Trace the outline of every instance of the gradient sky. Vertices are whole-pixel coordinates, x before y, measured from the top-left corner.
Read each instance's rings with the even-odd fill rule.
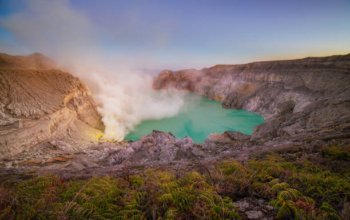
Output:
[[[338,54],[345,54],[350,52],[350,0],[295,0],[291,1],[277,0],[136,0],[70,0],[67,5],[72,9],[84,15],[92,25],[98,34],[98,43],[108,54],[129,57],[146,57],[154,62],[154,66],[174,68],[204,67],[220,63],[239,63],[260,60],[298,58],[308,56],[318,56]],[[36,50],[16,39],[16,34],[7,28],[0,25],[0,51],[11,53],[29,53]],[[0,0],[0,21],[14,13],[26,10],[26,1],[22,0],[8,1]]]

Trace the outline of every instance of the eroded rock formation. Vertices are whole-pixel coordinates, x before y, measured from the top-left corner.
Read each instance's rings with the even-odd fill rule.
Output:
[[[252,136],[251,141],[271,141],[277,138],[291,141],[296,140],[317,139],[337,137],[344,137],[349,138],[350,132],[350,54],[342,56],[334,56],[319,58],[308,58],[296,60],[258,62],[240,65],[220,65],[200,70],[163,71],[154,81],[154,86],[157,90],[171,87],[183,90],[187,90],[222,102],[224,107],[229,108],[244,109],[262,114],[267,122],[258,127]]]
[[[251,137],[234,132],[226,132],[222,134],[211,134],[203,145],[194,144],[190,138],[178,139],[168,133],[156,131],[135,142],[97,142],[103,127],[93,101],[88,91],[78,79],[65,72],[52,68],[53,64],[37,54],[27,57],[14,57],[6,55],[0,56],[0,96],[0,156],[0,172],[8,173],[33,171],[41,173],[54,172],[67,177],[87,176],[103,174],[117,175],[124,172],[136,172],[141,167],[159,167],[186,171],[190,168],[203,169],[225,158],[233,158],[243,161],[255,154],[260,154],[266,151],[274,151],[297,148],[302,151],[317,148],[330,142],[341,144],[349,144],[350,137],[350,55],[319,58],[309,58],[298,60],[262,62],[240,65],[220,65],[200,70],[164,71],[154,80],[155,89],[164,89],[172,87],[193,92],[221,101],[226,108],[241,108],[260,113],[265,117],[266,123],[258,127]]]
[[[135,142],[98,142],[103,130],[100,116],[96,110],[96,106],[88,90],[76,77],[55,68],[53,62],[39,54],[18,57],[0,54],[0,181],[16,180],[39,174],[54,173],[60,176],[63,184],[65,178],[84,178],[99,175],[120,176],[126,180],[134,173],[141,172],[145,173],[145,168],[170,169],[180,176],[191,170],[196,170],[205,175],[213,186],[235,199],[234,206],[243,219],[273,219],[277,212],[276,207],[271,206],[266,197],[262,198],[249,191],[247,185],[257,183],[262,183],[254,180],[257,170],[246,176],[243,185],[229,185],[215,170],[218,162],[233,158],[245,164],[252,155],[261,156],[267,151],[279,151],[286,158],[304,163],[321,159],[320,166],[329,163],[336,167],[347,167],[350,161],[334,161],[319,156],[324,152],[323,146],[330,142],[342,145],[350,143],[350,55],[321,58],[309,58],[300,60],[263,62],[241,65],[220,65],[202,70],[164,71],[154,80],[155,89],[164,89],[172,87],[197,93],[222,102],[225,108],[242,108],[262,114],[266,118],[266,123],[258,127],[252,136],[227,131],[222,134],[213,134],[201,145],[193,143],[190,138],[177,139],[170,133],[155,131]],[[280,181],[275,178],[266,182],[262,190],[267,192],[265,185]],[[228,173],[229,179],[238,179],[235,175]],[[240,166],[234,166],[234,174]],[[82,186],[77,195],[88,184]],[[292,173],[286,169],[286,176]]]
[[[4,54],[0,54],[0,158],[6,158],[30,149],[36,145],[58,138],[75,143],[75,148],[81,148],[91,141],[96,141],[103,130],[103,124],[101,123],[100,116],[96,110],[94,102],[87,88],[78,79],[70,74],[57,69],[51,60],[39,54],[33,54],[29,56],[12,56]]]

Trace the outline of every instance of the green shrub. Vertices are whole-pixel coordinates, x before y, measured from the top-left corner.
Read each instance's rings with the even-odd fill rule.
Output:
[[[323,157],[329,157],[333,159],[339,160],[350,161],[350,147],[348,146],[327,146],[329,147],[325,147],[321,152]]]
[[[36,177],[13,184],[4,184],[0,186],[0,219],[197,219],[240,219],[234,208],[233,201],[246,197],[262,198],[269,201],[275,208],[276,218],[285,219],[337,219],[349,212],[350,186],[349,167],[343,166],[341,172],[332,172],[328,165],[336,162],[347,164],[346,149],[332,146],[322,149],[314,154],[319,156],[321,160],[304,156],[298,152],[298,157],[287,155],[268,154],[258,159],[252,159],[244,163],[232,160],[220,162],[210,169],[210,175],[206,176],[193,170],[177,177],[173,172],[149,169],[134,175],[125,175],[119,178],[115,177],[94,177],[83,180],[75,179],[64,181],[55,176],[46,176]]]

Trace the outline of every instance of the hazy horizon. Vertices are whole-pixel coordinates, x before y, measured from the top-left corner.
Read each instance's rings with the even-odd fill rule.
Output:
[[[129,1],[84,1],[80,0],[44,1],[30,1],[18,0],[12,1],[0,0],[0,47],[1,51],[14,54],[28,54],[36,51],[54,58],[56,51],[47,49],[47,45],[40,45],[36,43],[35,38],[50,44],[66,44],[67,48],[77,45],[87,51],[96,48],[106,56],[126,60],[137,68],[158,69],[204,68],[217,64],[236,64],[259,61],[302,58],[312,56],[324,56],[340,54],[346,54],[350,52],[350,18],[350,2],[341,0],[331,1],[295,1],[291,2],[273,1],[211,1],[207,0],[182,2],[178,1],[139,0]],[[66,35],[71,32],[69,37],[55,38],[60,35]],[[57,23],[64,24],[55,29]]]

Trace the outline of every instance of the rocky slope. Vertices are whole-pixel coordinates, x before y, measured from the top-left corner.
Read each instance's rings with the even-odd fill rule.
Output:
[[[341,145],[350,144],[350,55],[319,58],[309,58],[298,60],[262,62],[239,65],[220,65],[200,70],[164,71],[155,79],[154,86],[157,90],[173,87],[197,93],[221,101],[226,108],[242,108],[260,113],[265,117],[266,123],[258,127],[251,137],[234,132],[211,135],[202,145],[194,144],[190,138],[178,139],[168,133],[156,131],[135,142],[124,142],[118,143],[97,141],[103,127],[90,95],[77,78],[58,70],[52,70],[41,62],[39,66],[31,61],[30,68],[24,69],[6,66],[1,68],[1,143],[0,150],[3,158],[0,162],[1,172],[6,175],[18,171],[53,172],[66,176],[86,176],[108,174],[118,175],[126,171],[135,172],[141,167],[164,167],[177,170],[186,170],[192,167],[201,169],[225,158],[234,158],[241,161],[245,161],[255,155],[260,155],[267,151],[296,150],[305,151],[332,143]]]
[[[5,54],[0,54],[0,158],[6,158],[25,151],[29,151],[37,145],[57,139],[64,139],[69,142],[76,143],[75,148],[79,149],[91,141],[96,141],[96,137],[100,135],[103,128],[99,115],[96,110],[94,102],[86,87],[75,77],[67,73],[57,69],[52,61],[42,55],[36,53],[28,56],[12,56]]]
[[[267,142],[272,145],[271,141],[277,144],[284,144],[288,141],[303,141],[308,139],[317,140],[339,138],[350,138],[350,54],[346,55],[317,58],[308,58],[296,60],[276,61],[258,62],[240,65],[220,65],[200,70],[163,71],[154,81],[154,88],[161,89],[172,87],[197,93],[222,102],[224,107],[231,108],[244,109],[260,113],[265,117],[266,123],[258,127],[250,139],[254,141]]]
[[[74,211],[72,204],[79,195],[84,195],[90,214],[107,204],[105,199],[111,194],[108,190],[123,189],[125,198],[129,199],[133,196],[146,195],[147,206],[139,206],[143,210],[164,210],[164,203],[157,204],[161,199],[151,200],[155,195],[162,196],[162,184],[166,189],[178,182],[183,189],[183,183],[189,183],[190,189],[177,198],[192,198],[195,191],[206,185],[212,187],[202,195],[206,202],[199,200],[200,211],[205,203],[221,208],[223,200],[232,199],[230,210],[239,214],[242,219],[274,219],[282,209],[278,200],[284,193],[295,192],[295,198],[279,201],[283,204],[293,204],[287,213],[288,218],[293,219],[296,214],[321,219],[349,216],[349,187],[348,180],[350,156],[350,55],[285,61],[262,62],[240,65],[221,65],[200,70],[164,71],[154,80],[155,89],[164,89],[172,87],[197,93],[222,102],[225,108],[242,108],[262,114],[267,122],[258,127],[251,137],[235,132],[226,132],[222,134],[212,134],[202,145],[194,144],[190,138],[177,139],[171,134],[159,131],[155,131],[135,142],[98,142],[104,128],[94,102],[88,90],[76,77],[55,68],[54,63],[42,55],[16,56],[0,54],[0,183],[0,213],[9,219],[30,207],[40,215],[67,216],[69,206]],[[71,192],[70,184],[74,184],[74,198],[67,201],[60,201],[59,193]],[[209,191],[220,196],[219,205],[207,200]],[[56,173],[60,178],[51,176],[31,179],[36,174]],[[90,195],[97,195],[104,205],[90,205],[96,202]],[[117,210],[123,210],[123,202],[116,202],[112,199],[112,206],[120,206]],[[109,175],[101,178],[89,178],[98,175]],[[185,180],[189,175],[194,175],[195,179]],[[136,197],[132,201],[144,201]],[[107,190],[106,194],[101,194],[101,190]],[[170,188],[171,193],[179,190]],[[109,176],[119,176],[115,180]],[[103,209],[102,214],[110,213]]]

